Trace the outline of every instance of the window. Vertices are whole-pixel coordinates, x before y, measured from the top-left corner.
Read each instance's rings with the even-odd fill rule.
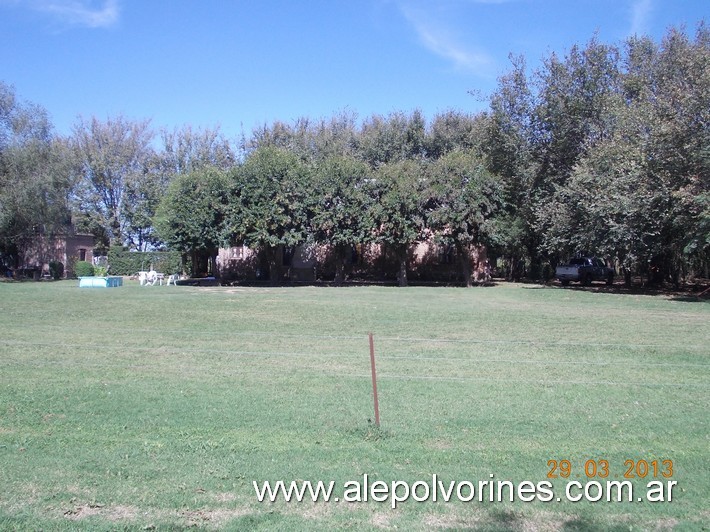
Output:
[[[82,248],[80,248],[79,251],[79,260],[82,261],[86,261],[86,249]]]

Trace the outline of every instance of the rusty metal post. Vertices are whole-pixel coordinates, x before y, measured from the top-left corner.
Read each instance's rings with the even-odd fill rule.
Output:
[[[372,382],[374,403],[375,419],[375,425],[379,428],[380,424],[379,409],[378,400],[377,383],[376,376],[375,361],[374,342],[372,333],[369,333],[370,358],[371,362]]]

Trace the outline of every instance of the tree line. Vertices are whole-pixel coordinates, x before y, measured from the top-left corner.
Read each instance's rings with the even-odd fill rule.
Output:
[[[634,274],[643,274],[649,281],[679,283],[693,274],[707,277],[710,252],[710,31],[701,23],[693,35],[673,27],[658,43],[647,37],[633,37],[616,46],[592,40],[583,46],[573,46],[565,55],[549,54],[536,69],[529,69],[524,57],[511,57],[511,69],[500,78],[487,111],[476,114],[450,109],[427,121],[419,111],[374,115],[361,120],[345,111],[331,117],[265,125],[231,143],[217,129],[195,130],[188,126],[155,134],[148,121],[80,119],[68,137],[55,136],[45,110],[18,100],[11,87],[0,82],[0,251],[7,258],[38,231],[56,231],[71,218],[82,229],[95,233],[99,247],[117,243],[139,251],[164,247],[187,253],[199,251],[213,254],[218,247],[240,243],[264,250],[273,265],[277,249],[311,242],[330,246],[337,260],[336,279],[342,280],[346,253],[355,245],[382,242],[398,257],[400,283],[406,283],[407,251],[414,243],[429,238],[465,257],[472,246],[483,245],[505,266],[506,277],[536,276],[576,253],[593,252],[618,266],[629,283]],[[461,261],[462,279],[471,282],[466,260]]]

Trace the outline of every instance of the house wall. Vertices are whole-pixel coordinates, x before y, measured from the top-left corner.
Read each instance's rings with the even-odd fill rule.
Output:
[[[93,235],[79,234],[75,234],[66,237],[65,252],[63,263],[65,267],[65,276],[74,277],[74,264],[81,259],[83,250],[84,261],[93,262],[93,253],[94,239]]]
[[[64,267],[64,277],[70,277],[74,276],[74,265],[83,256],[85,260],[91,262],[93,258],[94,235],[78,234],[65,234],[63,235],[38,235],[30,242],[25,245],[19,256],[19,262],[17,269],[23,270],[28,274],[33,271],[36,278],[49,271],[49,262],[61,262]]]
[[[259,255],[255,250],[243,245],[226,248],[221,248],[218,250],[217,265],[221,279],[228,280],[243,279],[256,279],[259,268]]]
[[[432,240],[414,244],[409,251],[408,277],[412,280],[427,282],[462,282],[461,262],[455,251],[437,244]],[[332,281],[335,275],[335,254],[330,246],[299,246],[290,254],[286,254],[285,259],[282,249],[277,260],[283,263],[284,280],[301,281]],[[393,251],[380,244],[360,245],[350,251],[346,268],[349,278],[378,281],[394,281],[397,275],[398,267]],[[217,263],[222,280],[251,280],[268,278],[269,266],[263,254],[246,246],[219,249]],[[490,279],[490,270],[485,246],[472,246],[468,256],[473,282],[484,282]]]

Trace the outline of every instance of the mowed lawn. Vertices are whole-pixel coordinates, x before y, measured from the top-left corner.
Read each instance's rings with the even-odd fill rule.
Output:
[[[698,529],[710,523],[710,307],[703,301],[513,284],[484,288],[305,287],[247,288],[139,287],[135,281],[116,289],[79,289],[77,281],[0,283],[0,529],[250,529],[404,529],[469,528],[495,530]],[[343,486],[366,475],[372,481],[451,482],[490,480],[553,482],[555,498],[548,502],[433,501],[380,502],[258,502],[252,481],[336,481],[335,496],[343,497]],[[566,481],[623,480],[630,461],[659,465],[632,483],[640,496],[650,480],[676,481],[671,502],[567,502],[563,494]],[[373,332],[377,363],[381,427],[374,426],[368,333]],[[570,477],[548,479],[552,460],[570,462]],[[609,462],[609,477],[586,476],[585,466]],[[663,460],[673,460],[672,477],[664,478]]]

